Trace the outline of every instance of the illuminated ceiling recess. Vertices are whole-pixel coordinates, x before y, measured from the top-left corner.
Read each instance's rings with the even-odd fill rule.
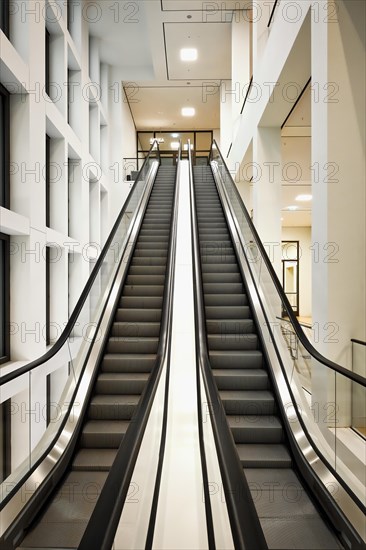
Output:
[[[181,112],[182,114],[182,116],[189,117],[193,117],[195,114],[195,109],[192,107],[184,107]]]
[[[295,200],[303,202],[308,202],[312,200],[312,195],[310,194],[301,194],[303,195],[298,195]]]
[[[197,49],[193,48],[182,48],[180,51],[180,56],[181,60],[187,62],[192,61],[196,61],[198,57],[198,53]]]

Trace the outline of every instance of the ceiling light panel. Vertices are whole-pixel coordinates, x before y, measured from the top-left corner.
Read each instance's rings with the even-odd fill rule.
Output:
[[[195,114],[195,109],[192,107],[184,107],[181,112],[182,114],[182,116],[189,117],[193,117]]]
[[[182,48],[180,51],[180,56],[181,60],[187,62],[192,61],[196,61],[198,57],[198,52],[196,48]]]

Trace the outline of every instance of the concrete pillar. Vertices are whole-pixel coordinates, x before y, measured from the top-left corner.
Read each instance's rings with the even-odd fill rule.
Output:
[[[261,239],[269,255],[278,276],[280,277],[281,273],[281,160],[281,132],[280,128],[258,127],[253,142],[253,161],[254,165],[253,172],[253,199],[254,223]]]
[[[232,86],[235,91],[232,103],[232,114],[233,138],[234,140],[240,123],[240,113],[248,88],[251,76],[250,71],[250,28],[249,17],[240,12],[240,19],[234,18],[232,24]]]
[[[220,91],[220,149],[224,158],[226,158],[233,139],[232,116],[232,112],[233,94],[235,94],[235,89],[232,88],[232,81],[228,80],[224,80],[221,84]]]

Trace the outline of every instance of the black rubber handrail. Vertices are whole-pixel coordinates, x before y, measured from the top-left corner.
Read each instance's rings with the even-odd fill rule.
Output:
[[[80,550],[89,550],[94,547],[100,550],[111,550],[129,488],[129,487],[151,409],[159,382],[166,354],[170,348],[171,336],[172,311],[174,280],[175,254],[177,223],[177,179],[179,171],[177,167],[175,185],[172,221],[172,227],[169,240],[168,255],[160,335],[156,361],[146,387],[143,393],[138,407],[132,418],[128,429],[123,439],[83,536],[78,548]],[[170,366],[168,361],[167,368],[168,372]]]
[[[189,164],[192,242],[195,315],[197,359],[199,363],[210,408],[210,415],[222,480],[223,484],[234,545],[236,550],[267,550],[267,545],[254,504],[246,477],[236,450],[232,434],[226,420],[226,414],[216,386],[208,356],[207,339],[205,327],[205,314],[201,265],[201,259],[195,198],[193,186],[193,175],[191,154],[189,148]]]
[[[298,339],[311,356],[319,362],[334,371],[365,387],[366,387],[366,378],[353,372],[330,360],[318,352],[308,339],[303,331],[299,322],[296,317],[280,282],[254,225],[240,195],[238,190],[215,140],[214,139],[210,153],[210,162],[212,162],[213,147],[215,146],[219,156],[226,170],[227,175],[230,179],[235,193],[246,219],[248,225],[251,231],[254,241],[260,252],[263,260],[282,303],[291,324]]]
[[[141,174],[151,155],[155,146],[160,159],[159,147],[157,141],[154,141],[146,158],[131,189],[105,244],[75,307],[62,333],[59,338],[51,348],[44,354],[40,357],[24,366],[12,372],[0,377],[0,386],[1,386],[30,371],[38,367],[49,360],[58,353],[67,341],[89,294],[94,282],[103,263],[104,259],[107,254],[116,232],[126,211],[128,204],[136,185],[139,181]]]
[[[356,343],[360,345],[366,346],[366,342],[361,340],[352,338],[351,341],[351,342]]]

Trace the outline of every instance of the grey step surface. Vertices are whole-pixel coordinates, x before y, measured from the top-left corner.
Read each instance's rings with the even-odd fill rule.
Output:
[[[208,352],[213,375],[226,413],[226,419],[233,436],[238,455],[247,477],[253,499],[269,548],[278,549],[312,548],[327,549],[339,548],[338,542],[323,521],[294,472],[292,459],[286,439],[265,357],[262,351],[262,345],[251,310],[223,210],[210,167],[194,167],[194,185],[200,245]]]
[[[103,356],[100,362],[99,369],[69,472],[60,488],[59,493],[50,499],[38,520],[25,536],[21,548],[46,549],[77,548],[118,449],[128,429],[156,361],[156,354],[159,343],[167,258],[170,235],[176,168],[159,167],[130,263],[125,284],[121,292]],[[71,482],[77,487],[71,503],[67,491]]]

